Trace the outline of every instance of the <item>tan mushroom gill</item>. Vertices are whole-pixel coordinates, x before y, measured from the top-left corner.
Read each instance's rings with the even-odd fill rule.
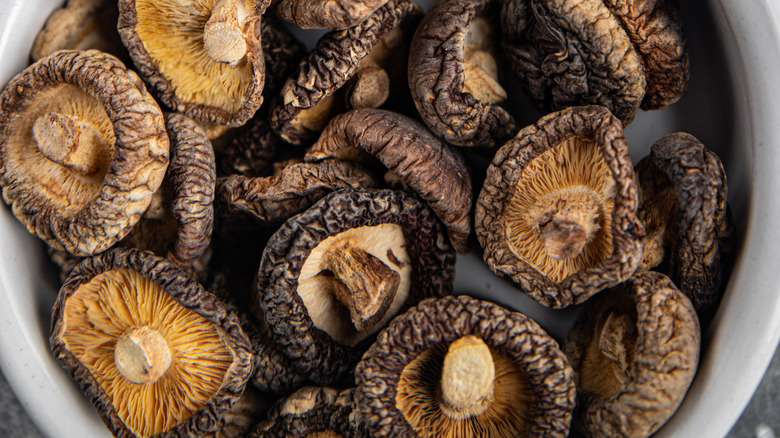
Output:
[[[444,345],[422,353],[404,368],[399,379],[396,396],[396,405],[419,436],[448,438],[481,436],[490,437],[521,437],[533,419],[535,395],[526,377],[516,364],[495,350],[487,346],[483,340],[473,335],[467,335],[456,340],[448,346]]]
[[[232,362],[232,355],[219,330],[208,320],[180,305],[156,283],[127,268],[120,268],[100,274],[78,288],[65,305],[62,337],[68,348],[88,370],[105,392],[119,417],[132,431],[141,436],[150,436],[169,429],[202,408],[221,388],[226,373]]]
[[[476,17],[470,24],[465,38],[464,55],[464,87],[463,91],[472,94],[479,102],[492,103],[501,102],[507,98],[506,92],[498,81],[498,66],[494,55],[495,45],[493,35],[493,25],[486,17]]]
[[[594,266],[608,258],[612,252],[612,217],[616,184],[608,167],[595,142],[583,137],[575,136],[544,152],[530,162],[523,170],[504,214],[505,231],[510,248],[516,256],[530,264],[555,282],[560,282],[574,272]]]

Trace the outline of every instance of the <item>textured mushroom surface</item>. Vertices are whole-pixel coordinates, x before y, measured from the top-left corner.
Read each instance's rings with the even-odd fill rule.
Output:
[[[224,149],[216,152],[216,157],[218,168],[221,172],[221,176],[240,175],[248,177],[257,177],[262,175],[271,162],[283,141],[270,129],[269,124],[263,119],[255,117],[246,124],[238,129],[236,135]]]
[[[288,30],[284,27],[284,23],[273,14],[264,14],[261,21],[261,35],[263,55],[267,68],[263,93],[267,96],[277,93],[286,80],[295,70],[300,62],[306,54],[306,47]]]
[[[499,41],[497,11],[499,3],[492,0],[450,0],[440,2],[426,14],[415,33],[410,52],[408,71],[409,82],[415,104],[423,120],[433,132],[450,143],[462,146],[495,147],[502,144],[517,132],[513,117],[497,103],[506,99],[506,93],[498,81],[498,69],[496,61]]]
[[[666,273],[692,302],[697,311],[711,313],[717,305],[730,271],[730,251],[733,244],[734,232],[731,215],[728,208],[726,175],[719,158],[692,135],[680,132],[668,135],[653,145],[650,155],[638,163],[636,170],[640,188],[640,218],[645,226],[647,233],[642,269],[654,269]]]
[[[123,42],[128,49],[138,71],[159,99],[173,109],[197,120],[222,124],[234,127],[244,124],[261,105],[265,71],[265,66],[262,49],[260,17],[267,3],[242,0],[195,1],[184,4],[170,0],[120,0],[118,30]]]
[[[589,0],[585,1],[563,0],[511,0],[504,3],[502,14],[502,29],[505,36],[504,47],[517,75],[540,108],[557,110],[573,105],[597,104],[606,106],[625,124],[632,122],[638,108],[659,109],[678,100],[688,83],[688,59],[675,0],[634,0],[623,2],[612,0]]]
[[[425,300],[393,321],[380,335],[355,369],[357,418],[374,437],[543,437],[567,437],[574,407],[575,393],[572,370],[557,343],[532,320],[517,312],[513,312],[494,304],[464,296]]]
[[[541,118],[536,124],[528,126],[497,152],[488,170],[487,177],[477,201],[475,224],[478,239],[484,250],[484,260],[493,271],[512,280],[533,299],[547,306],[561,307],[582,302],[592,295],[631,276],[641,261],[644,230],[637,216],[638,197],[632,164],[620,122],[605,107],[589,106],[570,108]]]
[[[138,77],[112,56],[95,51],[60,51],[35,63],[13,78],[0,95],[0,184],[5,202],[10,205],[14,214],[29,230],[54,248],[66,250],[75,255],[91,255],[105,250],[127,234],[150,204],[153,194],[160,186],[168,164],[169,144],[162,113]]]
[[[357,361],[374,334],[396,314],[428,297],[447,295],[451,290],[454,272],[454,254],[434,214],[422,203],[406,193],[388,190],[353,190],[345,189],[328,195],[306,211],[290,219],[272,236],[263,254],[258,275],[260,304],[275,341],[299,372],[306,374],[315,383],[328,384],[345,375]]]
[[[359,148],[375,156],[391,172],[429,204],[446,226],[453,245],[458,252],[465,253],[469,251],[472,235],[471,213],[473,198],[470,174],[462,158],[432,134],[421,124],[405,116],[384,110],[370,109],[358,109],[336,116],[323,131],[319,140],[306,152],[305,160],[318,160],[328,157],[336,157],[349,152],[351,148]]]
[[[348,438],[360,436],[352,432],[350,426],[350,415],[353,409],[353,390],[340,391],[327,387],[317,387],[309,386],[301,389],[276,403],[271,409],[266,420],[259,424],[249,438],[304,437],[331,438]]]
[[[654,272],[640,272],[620,286],[601,293],[589,301],[568,336],[564,348],[576,374],[578,404],[575,425],[591,437],[647,437],[659,429],[671,416],[682,401],[696,373],[700,346],[700,330],[696,313],[690,302],[665,275]]]
[[[405,0],[391,0],[358,25],[345,30],[328,33],[319,40],[316,46],[301,63],[298,69],[286,82],[278,98],[272,105],[270,119],[272,129],[286,141],[295,144],[302,144],[314,140],[340,105],[344,106],[334,93],[342,87],[360,70],[364,59],[375,65],[377,61],[369,55],[376,46],[382,51],[405,50],[403,36],[410,33],[422,15],[422,10],[418,5]]]
[[[389,0],[275,0],[272,7],[279,16],[303,29],[345,29],[359,24],[367,19],[372,13],[385,4]]]
[[[118,437],[198,435],[217,432],[223,414],[229,411],[242,392],[251,372],[251,355],[248,341],[235,316],[228,313],[219,301],[168,261],[146,252],[119,248],[88,259],[76,267],[61,289],[54,307],[50,343],[55,358],[66,370],[93,404],[109,429]]]

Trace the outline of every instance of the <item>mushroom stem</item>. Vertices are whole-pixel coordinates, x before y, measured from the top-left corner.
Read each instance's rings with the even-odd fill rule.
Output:
[[[325,256],[328,261],[327,269],[335,275],[332,284],[334,295],[339,302],[349,309],[351,320],[356,330],[360,332],[371,327],[381,320],[387,311],[395,296],[400,283],[400,274],[389,267],[380,259],[361,249],[342,245],[332,248]]]
[[[153,383],[165,373],[171,364],[171,354],[167,343],[159,331],[150,327],[131,328],[117,340],[114,352],[114,360],[117,369],[123,377],[134,383],[140,384]]]
[[[458,339],[451,344],[443,361],[442,372],[440,384],[441,394],[441,401],[440,405],[443,412],[451,418],[460,420],[470,418],[485,412],[492,402],[494,391],[495,367],[490,349],[482,339],[472,335],[468,335]]]
[[[540,203],[542,213],[539,217],[538,224],[545,247],[549,256],[557,260],[571,259],[579,255],[585,245],[590,242],[600,229],[598,220],[601,215],[601,207],[600,196],[587,187],[581,186],[573,186],[558,190],[546,196]]]
[[[54,112],[49,112],[37,118],[33,124],[32,131],[39,150],[46,158],[71,170],[80,175],[90,176],[102,169],[107,161],[106,152],[108,148],[99,130],[91,124],[74,117]]]
[[[209,57],[216,62],[235,65],[247,54],[247,46],[243,31],[243,27],[250,13],[244,1],[240,0],[218,0],[211,12],[211,16],[205,25],[203,38],[204,48]]]
[[[384,103],[389,96],[390,86],[390,81],[388,73],[380,67],[371,66],[369,67],[361,68],[352,79],[352,84],[349,86],[346,97],[350,107],[354,109],[373,108],[377,108]]]
[[[495,59],[489,52],[482,50],[468,51],[465,60],[464,77],[464,91],[470,93],[480,102],[495,103],[506,100],[507,96],[506,92],[497,80],[497,65]]]

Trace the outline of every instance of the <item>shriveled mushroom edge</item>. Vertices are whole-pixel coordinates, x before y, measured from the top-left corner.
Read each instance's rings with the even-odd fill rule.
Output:
[[[578,395],[578,403],[576,424],[587,431],[589,436],[605,437],[610,436],[649,436],[657,430],[670,418],[682,401],[692,381],[698,366],[700,339],[700,329],[698,319],[691,303],[664,274],[642,271],[620,286],[634,300],[637,314],[637,337],[635,355],[628,383],[615,396],[608,398],[600,397],[592,393]],[[591,315],[586,308],[570,332],[564,345],[565,352],[575,370],[579,368],[589,341],[593,335],[584,329]]]
[[[271,438],[293,436],[300,436],[305,437],[318,432],[331,431],[342,436],[350,436],[350,422],[349,418],[354,406],[352,389],[340,392],[330,387],[304,387],[291,395],[276,402],[267,415],[267,419],[258,425],[249,438]]]
[[[396,405],[397,386],[404,367],[420,354],[440,344],[452,342],[463,336],[473,334],[480,338],[489,346],[516,363],[525,373],[539,401],[538,413],[529,428],[530,436],[565,437],[568,433],[574,407],[575,391],[572,369],[557,343],[532,320],[517,312],[513,312],[491,303],[466,296],[450,296],[440,299],[427,299],[396,319],[383,331],[355,369],[356,388],[355,401],[360,421],[365,423],[372,436],[393,437],[417,437],[416,433]],[[458,317],[457,324],[453,323],[453,317]],[[536,360],[527,361],[530,356]]]
[[[169,294],[176,302],[222,328],[225,342],[234,359],[223,380],[224,384],[205,406],[191,416],[163,434],[167,436],[189,436],[218,431],[220,426],[219,417],[230,409],[243,392],[252,370],[252,355],[249,341],[240,326],[238,318],[227,311],[215,296],[206,291],[195,281],[182,272],[171,262],[144,252],[125,248],[115,248],[97,256],[86,259],[73,270],[69,278],[61,288],[53,308],[50,343],[53,356],[68,372],[70,376],[92,403],[108,428],[117,437],[135,438],[136,436],[119,417],[109,398],[90,371],[70,352],[62,339],[65,303],[81,286],[107,270],[124,267],[137,271],[143,276],[151,279]]]
[[[595,106],[569,108],[543,117],[535,124],[526,127],[498,151],[487,171],[487,176],[476,204],[475,223],[477,238],[484,250],[484,260],[495,273],[509,278],[534,300],[549,307],[559,308],[583,302],[599,291],[623,281],[632,275],[642,258],[642,240],[644,229],[637,216],[638,196],[633,167],[621,122],[604,107]],[[529,264],[515,256],[508,246],[504,237],[502,216],[515,190],[502,190],[502,186],[514,188],[525,167],[538,156],[572,136],[594,137],[616,183],[615,206],[612,216],[613,254],[599,265],[573,273],[557,284],[544,276]]]
[[[433,213],[426,205],[404,192],[388,190],[357,190],[343,189],[326,196],[306,211],[288,220],[270,239],[264,251],[258,275],[258,289],[260,304],[275,341],[301,373],[306,373],[313,382],[326,385],[347,372],[375,337],[370,337],[351,348],[335,342],[327,333],[315,327],[301,298],[297,295],[298,281],[302,266],[314,247],[326,238],[355,227],[394,223],[402,226],[409,256],[413,264],[411,289],[406,303],[399,309],[400,314],[423,298],[444,296],[451,293],[454,276],[455,255],[441,226]]]

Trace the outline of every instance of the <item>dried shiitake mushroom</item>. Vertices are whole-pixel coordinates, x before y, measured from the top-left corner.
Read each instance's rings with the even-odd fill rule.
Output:
[[[689,75],[689,62],[676,0],[631,0],[619,2],[614,0],[509,0],[503,5],[502,16],[503,44],[516,74],[524,84],[531,97],[543,110],[560,109],[573,105],[599,104],[607,106],[625,125],[632,121],[638,108],[649,109],[660,109],[677,101],[686,87]]]
[[[105,250],[127,234],[150,204],[153,194],[160,186],[168,164],[169,144],[162,113],[138,76],[113,57],[98,51],[59,51],[30,66],[11,80],[0,95],[0,184],[5,202],[10,205],[15,216],[34,234],[51,246],[81,256],[91,255]]]
[[[229,0],[183,3],[170,0],[120,0],[118,31],[139,72],[159,99],[173,109],[197,120],[227,125],[233,127],[243,125],[261,105],[265,66],[260,36],[261,32],[260,18],[267,5],[267,1]]]
[[[732,220],[727,202],[727,186],[725,172],[718,157],[690,134],[680,132],[666,136],[654,144],[649,155],[637,164],[636,173],[640,188],[640,202],[639,215],[647,232],[643,262],[639,269],[654,269],[666,273],[691,301],[701,317],[715,311],[730,271],[730,248],[734,237]]]
[[[603,106],[570,107],[547,116],[520,131],[516,137],[499,149],[490,166],[476,206],[475,223],[477,237],[484,250],[484,260],[493,271],[512,280],[533,299],[547,306],[561,307],[582,302],[592,295],[631,276],[641,261],[644,230],[637,216],[637,191],[632,164],[620,121]]]
[[[60,291],[53,311],[50,343],[55,358],[67,371],[94,405],[107,427],[118,437],[195,436],[217,432],[225,415],[241,395],[251,372],[251,355],[249,343],[235,316],[227,312],[219,301],[171,263],[150,253],[131,249],[117,248],[86,260],[76,267]]]
[[[289,76],[294,72],[300,62],[307,53],[306,48],[289,30],[285,28],[284,23],[276,16],[272,14],[264,14],[261,23],[261,35],[263,55],[267,67],[263,94],[268,95],[276,94]]]
[[[510,311],[497,305],[465,296],[426,300],[397,318],[382,332],[355,369],[357,421],[365,425],[372,437],[566,437],[571,421],[575,395],[573,372],[557,343],[532,320],[520,313]]]
[[[587,303],[585,309],[568,335],[564,349],[575,371],[578,404],[574,424],[590,437],[647,437],[656,431],[670,418],[684,398],[697,369],[700,345],[700,333],[698,319],[691,303],[665,275],[654,272],[641,272],[622,284],[599,294]]]
[[[263,254],[258,275],[258,288],[261,308],[276,343],[291,360],[296,369],[317,384],[327,385],[344,376],[359,359],[370,340],[394,315],[425,298],[442,296],[451,292],[454,270],[454,254],[436,217],[426,205],[404,192],[388,190],[354,190],[344,189],[329,195],[304,212],[290,219],[272,236]]]
[[[274,0],[271,7],[279,16],[303,29],[345,29],[359,24],[366,20],[372,13],[389,1],[387,0]]]
[[[414,35],[409,58],[408,77],[415,104],[423,120],[433,132],[450,143],[462,146],[498,147],[514,135],[518,130],[511,115],[496,103],[506,100],[506,92],[499,83],[497,57],[499,35],[497,35],[499,2],[492,0],[448,0],[439,2],[425,16]]]
[[[390,0],[363,22],[349,29],[331,32],[320,39],[315,48],[301,63],[297,71],[287,81],[271,109],[270,118],[272,129],[287,142],[299,145],[314,140],[330,119],[333,114],[352,107],[376,107],[382,104],[396,86],[405,85],[392,83],[393,69],[402,70],[405,65],[406,48],[412,31],[422,15],[422,10],[418,5],[407,0]],[[334,93],[343,88],[346,96],[339,96]],[[345,102],[339,101],[339,97],[343,98]]]
[[[471,216],[473,197],[470,174],[462,158],[427,130],[422,124],[397,113],[374,109],[361,109],[349,111],[333,118],[323,131],[318,141],[306,152],[305,160],[317,160],[329,157],[339,157],[343,154],[350,154],[355,147],[374,155],[394,175],[426,201],[447,227],[448,234],[456,250],[462,253],[468,252],[473,238]]]
[[[266,121],[255,117],[239,129],[235,136],[226,147],[219,151],[215,151],[218,168],[223,176],[238,175],[249,177],[257,177],[263,174],[273,158],[282,141],[271,129]]]

